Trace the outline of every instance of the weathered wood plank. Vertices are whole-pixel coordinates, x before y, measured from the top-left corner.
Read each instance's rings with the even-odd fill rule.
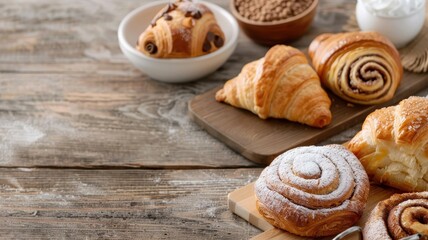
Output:
[[[77,79],[72,76],[64,76],[54,81],[55,75],[39,75],[40,79],[30,75],[3,74],[0,85],[4,91],[0,93],[0,166],[102,167],[135,167],[166,168],[254,166],[254,164],[246,160],[210,136],[191,121],[187,115],[187,106],[185,102],[198,90],[198,85],[185,87],[179,92],[174,91],[174,86],[153,82],[150,87],[154,94],[139,94],[145,87],[144,82],[131,81],[126,78],[116,78],[102,83],[103,79]],[[320,144],[342,143],[350,139],[360,127],[358,126]],[[85,92],[79,92],[79,86],[87,80]],[[30,87],[24,83],[31,80],[38,83]],[[424,96],[428,94],[426,90],[418,94]],[[51,89],[51,93],[42,90]]]
[[[187,101],[197,92],[206,90],[203,84],[182,85],[178,90],[176,86],[151,81],[147,82],[134,78],[114,76],[88,77],[51,73],[53,74],[2,74],[0,81],[1,90],[0,95],[0,166],[56,166],[97,167],[101,166],[160,167],[172,167],[191,166],[212,167],[255,166],[207,134],[193,123],[187,115]]]
[[[198,170],[89,170],[26,169],[0,169],[0,238],[7,239],[151,239],[247,239],[259,233],[255,228],[230,212],[227,207],[227,193],[254,181],[262,169]]]

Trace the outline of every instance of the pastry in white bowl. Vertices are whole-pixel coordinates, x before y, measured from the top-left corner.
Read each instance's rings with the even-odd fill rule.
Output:
[[[168,4],[160,11],[154,17],[151,23],[139,37],[136,48],[141,52],[150,57],[159,58],[187,58],[201,56],[214,52],[223,46],[225,42],[225,36],[214,15],[208,6],[202,3],[193,2],[189,0],[178,0]]]

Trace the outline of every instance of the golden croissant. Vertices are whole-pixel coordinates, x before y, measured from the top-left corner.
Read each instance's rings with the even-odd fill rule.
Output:
[[[405,191],[428,191],[428,98],[420,97],[411,97],[400,102],[399,105],[380,109],[370,114],[366,119],[360,132],[349,142],[348,147],[360,160],[372,181],[390,186]]]
[[[383,103],[391,99],[399,85],[403,74],[403,69],[398,52],[392,43],[385,37],[375,32],[351,32],[353,33],[323,34],[317,37],[311,44],[309,48],[309,52],[314,67],[320,77],[322,84],[331,90],[338,96],[347,101],[354,103],[367,105]]]
[[[186,0],[178,0],[174,3],[170,3],[157,14],[152,23],[139,37],[136,48],[147,56],[158,58],[185,58],[201,56],[215,51],[223,46],[225,41],[225,35],[217,23],[215,17],[211,11],[206,5]]]
[[[240,74],[236,77],[226,82],[223,88],[216,93],[216,101],[225,102],[233,106],[249,110],[256,114],[263,119],[270,117],[275,118],[282,118],[306,124],[310,126],[321,128],[329,124],[332,118],[330,110],[331,101],[326,93],[321,87],[319,78],[315,72],[309,65],[306,58],[303,53],[296,49],[285,45],[277,45],[272,48],[266,53],[265,57],[247,64],[243,68]]]

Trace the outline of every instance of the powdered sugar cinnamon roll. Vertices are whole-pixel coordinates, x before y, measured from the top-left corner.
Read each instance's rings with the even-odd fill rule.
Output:
[[[259,212],[265,217],[268,222],[277,227],[298,235],[311,237],[328,236],[336,234],[353,225],[361,216],[367,200],[369,191],[369,184],[368,177],[358,159],[342,145],[329,145],[321,147],[312,146],[295,148],[284,153],[276,158],[261,174],[255,185],[256,202]]]
[[[370,240],[374,239],[393,240],[404,238],[419,233],[425,235],[424,239],[428,239],[428,192],[422,192],[418,193],[412,193],[396,194],[388,199],[378,203],[371,213],[363,231],[364,233],[364,239]]]
[[[347,101],[359,104],[376,104],[386,102],[392,98],[401,80],[403,73],[403,69],[398,51],[390,41],[385,37],[375,32],[350,32],[352,33],[323,34],[317,37],[311,44],[309,48],[309,52],[315,69],[320,77],[323,84],[338,96]]]

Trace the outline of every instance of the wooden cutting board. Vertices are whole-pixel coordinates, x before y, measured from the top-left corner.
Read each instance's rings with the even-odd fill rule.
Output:
[[[423,89],[428,86],[428,75],[405,72],[402,82],[393,99],[386,103],[372,106],[350,105],[346,102],[330,94],[332,101],[332,105],[331,109],[333,116],[332,122],[328,127],[321,129],[314,128],[282,119],[271,119],[263,120],[259,118],[251,112],[233,107],[223,103],[216,102],[214,97],[216,92],[219,88],[211,90],[192,99],[189,103],[189,112],[194,121],[212,135],[230,147],[250,160],[267,165],[278,155],[287,150],[298,146],[315,144],[356,124],[363,121],[368,114],[378,108],[395,104],[401,100]]]
[[[275,228],[271,225],[261,216],[256,208],[254,189],[254,183],[251,183],[228,194],[228,206],[231,211],[250,223],[264,232],[251,239],[256,240],[275,239],[300,240],[307,240],[313,238],[304,238]],[[368,201],[362,217],[357,223],[356,226],[364,227],[365,222],[366,222],[371,211],[376,205],[378,202],[388,198],[398,191],[391,188],[385,188],[374,185],[371,185]],[[318,239],[331,239],[332,237],[320,238]],[[354,237],[348,239],[358,239]]]

